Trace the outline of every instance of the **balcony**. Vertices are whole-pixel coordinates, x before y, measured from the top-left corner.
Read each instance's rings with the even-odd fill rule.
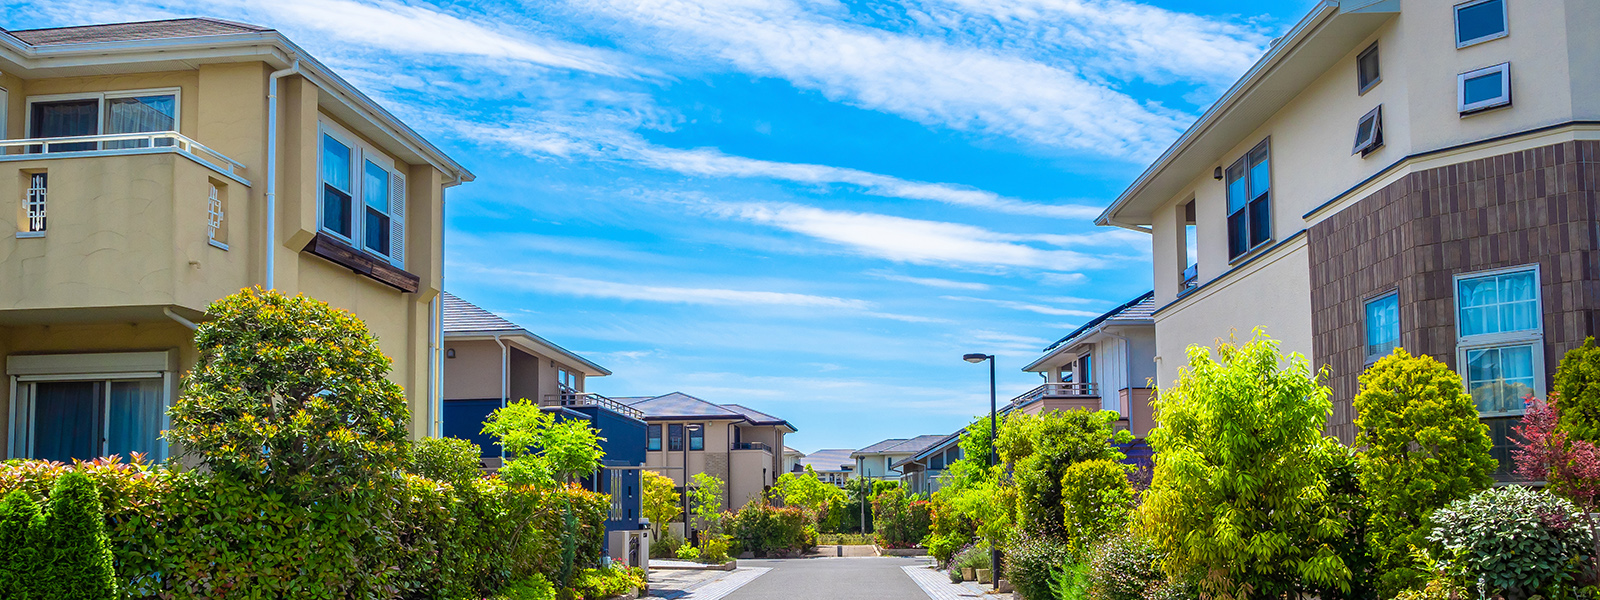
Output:
[[[731,444],[730,450],[762,450],[770,453],[772,451],[772,447],[766,443],[757,441],[759,442],[739,442]]]
[[[82,321],[162,319],[162,307],[180,307],[202,313],[211,301],[253,284],[260,270],[251,259],[249,220],[250,183],[241,176],[246,166],[175,132],[44,139],[0,140],[0,224],[0,282],[0,305],[22,318],[29,312],[54,311],[51,317]]]
[[[590,406],[602,408],[634,419],[643,420],[644,416],[643,412],[637,409],[599,394],[563,390],[561,394],[547,395],[547,405],[556,405],[564,407],[577,407]]]

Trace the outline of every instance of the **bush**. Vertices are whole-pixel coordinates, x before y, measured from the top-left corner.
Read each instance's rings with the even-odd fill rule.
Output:
[[[644,570],[636,567],[613,566],[604,568],[586,569],[579,574],[572,589],[579,596],[587,600],[600,600],[629,593],[635,590],[647,587]]]
[[[698,561],[700,558],[700,552],[698,548],[686,544],[678,547],[676,551],[676,558],[688,561]]]
[[[664,534],[652,543],[650,552],[651,558],[671,558],[676,557],[679,548],[683,546],[683,539],[668,534]]]
[[[1516,474],[1531,481],[1546,480],[1549,490],[1575,503],[1586,512],[1600,512],[1600,445],[1570,436],[1560,422],[1566,410],[1565,403],[1559,395],[1552,393],[1546,403],[1529,398],[1527,411],[1514,431],[1518,434],[1513,456],[1517,464]]]
[[[1600,347],[1596,346],[1595,338],[1589,336],[1580,347],[1569,351],[1563,357],[1553,379],[1553,392],[1565,400],[1565,407],[1559,423],[1574,439],[1600,444]]]
[[[117,595],[117,582],[113,569],[113,557],[105,529],[105,516],[97,489],[92,481],[82,473],[68,472],[58,479],[50,496],[50,509],[45,518],[46,534],[53,549],[47,571],[50,591],[46,596],[52,600],[105,600]]]
[[[1160,566],[1162,556],[1158,550],[1145,539],[1129,532],[1122,532],[1111,535],[1091,548],[1088,559],[1089,571],[1087,577],[1090,596],[1096,600],[1143,600],[1147,592],[1165,582],[1167,578]]]
[[[23,600],[43,600],[45,591],[43,576],[49,565],[48,554],[50,550],[45,535],[45,518],[38,505],[27,493],[21,490],[12,490],[0,504],[0,598]]]
[[[958,550],[972,542],[976,535],[976,528],[971,519],[953,506],[946,495],[935,493],[930,501],[930,532],[923,542],[940,567],[948,565]]]
[[[1481,577],[1489,592],[1514,600],[1575,588],[1575,576],[1581,561],[1587,557],[1591,546],[1589,532],[1579,525],[1584,518],[1568,500],[1514,485],[1485,491],[1436,511],[1431,518],[1435,526],[1427,539],[1444,547],[1444,568],[1462,582],[1477,582]]]
[[[957,553],[952,564],[952,569],[957,570],[966,568],[979,569],[991,569],[993,565],[990,547],[984,544],[973,544]]]
[[[1360,391],[1354,400],[1359,431],[1355,447],[1364,448],[1358,459],[1361,485],[1369,511],[1367,534],[1370,554],[1376,561],[1380,592],[1385,598],[1422,583],[1428,578],[1410,548],[1425,546],[1425,518],[1433,511],[1490,486],[1496,463],[1490,456],[1492,444],[1470,395],[1465,392],[1460,377],[1445,365],[1429,356],[1413,356],[1398,348],[1360,375]]]
[[[1126,529],[1129,512],[1133,504],[1134,494],[1128,478],[1128,467],[1118,462],[1107,460],[1093,460],[1073,464],[1065,470],[1061,483],[1064,533],[1064,540],[1073,548],[1086,548],[1109,533]]]
[[[1034,532],[1024,531],[1018,533],[1006,548],[1003,559],[1005,577],[1014,587],[1023,600],[1050,600],[1054,598],[1052,584],[1056,577],[1055,571],[1067,564],[1077,562],[1070,548],[1058,540]]]
[[[913,547],[928,536],[931,524],[931,515],[930,504],[925,501],[916,500],[908,496],[898,487],[883,492],[873,499],[873,509],[876,532],[876,543],[882,547],[900,549]]]
[[[516,581],[508,585],[490,600],[556,600],[557,596],[554,586],[542,576],[537,574],[527,578]]]
[[[1177,386],[1159,390],[1155,404],[1160,425],[1148,436],[1156,456],[1155,476],[1140,509],[1140,529],[1167,557],[1163,564],[1169,573],[1208,573],[1201,583],[1203,593],[1218,599],[1292,595],[1313,587],[1347,587],[1351,574],[1334,545],[1344,537],[1348,523],[1328,502],[1327,467],[1338,458],[1338,442],[1321,434],[1331,407],[1328,388],[1318,385],[1304,356],[1291,355],[1285,365],[1277,343],[1259,332],[1246,345],[1219,344],[1215,361],[1206,347],[1190,346],[1188,365],[1180,368]]]
[[[201,359],[184,379],[180,398],[169,411],[171,426],[166,438],[183,453],[216,471],[251,480],[263,479],[287,490],[337,490],[396,471],[406,459],[408,410],[402,388],[386,378],[392,365],[360,319],[305,296],[288,297],[256,287],[215,301],[207,310],[209,320],[198,327],[194,339]]]
[[[809,517],[803,508],[781,508],[768,505],[757,498],[749,502],[736,513],[725,519],[725,525],[736,552],[751,552],[760,557],[803,553],[815,544],[814,533],[809,540],[807,532]]]
[[[1002,429],[998,446],[1001,458],[1014,469],[1018,498],[1017,523],[1019,528],[1066,540],[1062,483],[1068,469],[1076,463],[1098,460],[1114,462],[1123,460],[1125,456],[1112,442],[1131,442],[1131,434],[1112,428],[1119,416],[1113,411],[1092,412],[1076,409],[1068,411],[1051,411],[1038,416],[1019,415],[1008,416],[1006,428]]]
[[[1088,573],[1090,568],[1086,563],[1068,562],[1053,570],[1050,585],[1051,598],[1062,600],[1089,600]]]
[[[476,445],[464,440],[453,438],[424,438],[414,444],[409,472],[459,487],[482,476],[479,465],[481,457],[481,449]]]
[[[729,553],[731,542],[726,536],[718,535],[707,535],[702,539],[699,551],[701,561],[709,563],[723,563],[733,559]]]

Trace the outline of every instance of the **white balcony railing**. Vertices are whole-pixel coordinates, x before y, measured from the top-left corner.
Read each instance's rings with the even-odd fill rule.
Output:
[[[111,155],[165,148],[170,148],[187,155],[199,162],[209,164],[230,176],[242,180],[239,172],[247,169],[245,165],[175,131],[162,132],[0,140],[0,154],[9,159]]]
[[[613,412],[637,419],[643,420],[644,414],[640,410],[599,394],[579,392],[568,390],[564,390],[559,394],[547,396],[554,404],[565,407],[584,406],[594,406],[604,408]]]
[[[1099,396],[1098,387],[1092,382],[1058,382],[1054,383],[1046,383],[1012,399],[1012,405],[1019,406],[1044,398],[1091,398]]]

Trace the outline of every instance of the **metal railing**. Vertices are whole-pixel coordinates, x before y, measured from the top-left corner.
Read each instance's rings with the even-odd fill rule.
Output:
[[[766,443],[757,441],[759,442],[739,442],[731,444],[731,450],[765,450],[769,452],[772,451],[772,447]]]
[[[199,161],[208,163],[225,171],[229,176],[240,177],[238,172],[247,169],[245,165],[190,138],[174,131],[159,132],[0,140],[0,155],[22,154],[43,157],[91,156],[99,154],[112,154],[133,149],[171,147]],[[13,148],[20,149],[14,153]]]
[[[1058,382],[1056,383],[1046,383],[1013,399],[1011,404],[1020,406],[1047,397],[1099,397],[1097,385],[1091,382]]]
[[[570,391],[564,391],[559,394],[546,396],[556,404],[563,407],[594,406],[607,409],[613,412],[637,419],[643,420],[644,414],[640,410],[599,394]]]

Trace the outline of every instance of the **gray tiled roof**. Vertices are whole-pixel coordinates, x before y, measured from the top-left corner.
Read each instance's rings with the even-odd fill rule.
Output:
[[[853,452],[850,456],[879,453],[909,440],[905,438],[892,438],[873,444],[869,446]]]
[[[723,404],[719,406],[738,413],[744,416],[752,423],[758,425],[788,425],[787,421],[759,411],[737,404]]]
[[[942,435],[928,434],[930,435],[921,435],[910,439],[883,452],[900,454],[899,453],[917,454],[948,437],[948,434]]]
[[[745,419],[743,414],[680,392],[675,392],[634,403],[630,405],[642,411],[647,419],[663,419],[685,417],[724,419]]]
[[[1103,323],[1110,321],[1143,323],[1147,322],[1153,324],[1153,315],[1155,308],[1153,290],[1125,303],[1089,321],[1053,344],[1043,351],[1047,353],[1068,344],[1086,332]]]
[[[273,30],[258,26],[208,18],[186,18],[167,20],[9,31],[11,35],[34,46],[87,43],[199,37],[243,33],[256,33]]]
[[[442,296],[443,300],[443,330],[448,333],[523,330],[523,328],[482,308],[468,302],[448,292],[443,292]]]
[[[822,449],[808,454],[799,460],[799,465],[809,466],[818,471],[840,471],[845,464],[853,467],[854,462],[850,457],[852,451],[848,449]]]

